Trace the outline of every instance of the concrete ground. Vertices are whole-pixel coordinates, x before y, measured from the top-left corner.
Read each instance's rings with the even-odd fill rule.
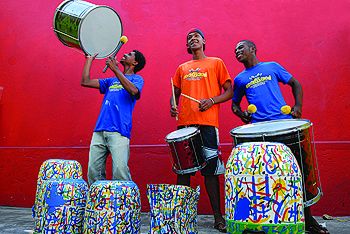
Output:
[[[33,220],[31,216],[31,208],[6,207],[0,206],[0,234],[15,234],[32,233],[33,227]],[[320,217],[315,217],[320,223],[324,223],[330,232],[332,234],[350,234],[350,215],[345,217],[336,217],[332,220],[324,220]],[[198,234],[214,234],[219,232],[212,228],[213,220],[212,216],[208,215],[198,215]],[[149,229],[149,213],[142,213],[142,218],[141,233],[148,233]]]

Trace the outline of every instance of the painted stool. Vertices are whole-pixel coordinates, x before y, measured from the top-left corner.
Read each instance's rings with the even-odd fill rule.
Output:
[[[65,234],[72,233],[82,233],[84,212],[88,190],[88,184],[82,179],[53,179],[51,180],[47,180],[42,184],[45,186],[45,190],[43,203],[42,224],[42,233],[60,233]]]
[[[43,185],[45,181],[53,179],[82,179],[82,168],[79,162],[72,160],[50,159],[43,162],[41,166],[38,174],[36,195],[35,202],[32,208],[32,216],[34,219],[35,226],[34,231],[39,233],[42,231],[43,221],[42,217],[44,197],[46,189],[46,186]]]
[[[197,208],[200,192],[200,187],[193,189],[187,186],[163,184],[147,184],[147,194],[150,205],[150,233],[165,234],[167,233],[180,234],[184,233],[189,234],[197,233]]]
[[[278,233],[304,233],[305,226],[304,219],[303,192],[301,171],[295,158],[291,151],[288,147],[281,143],[261,142],[252,142],[237,145],[232,151],[226,166],[225,179],[225,208],[228,233],[263,233],[267,234]]]
[[[84,228],[83,233],[89,234],[94,233],[130,233],[135,234],[140,232],[141,220],[141,206],[139,189],[135,183],[131,181],[112,181],[105,180],[101,181],[97,181],[91,185],[89,192],[84,218]]]

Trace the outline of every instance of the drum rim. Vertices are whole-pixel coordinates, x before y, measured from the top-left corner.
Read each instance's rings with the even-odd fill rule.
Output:
[[[198,133],[200,133],[200,129],[198,127],[194,127],[192,126],[190,127],[185,127],[188,128],[192,128],[197,129],[194,132],[188,135],[179,137],[177,138],[168,139],[168,136],[174,132],[182,129],[186,129],[184,128],[178,129],[166,135],[165,140],[166,142],[170,143],[174,142],[178,142],[192,137],[196,135]]]
[[[246,133],[234,133],[234,130],[239,130],[245,128],[247,128],[253,125],[260,125],[268,123],[281,122],[282,120],[277,120],[266,121],[255,123],[245,125],[241,126],[235,128],[230,131],[230,135],[233,137],[238,136],[252,137],[267,136],[276,136],[289,133],[293,130],[295,131],[299,131],[307,129],[312,126],[312,122],[310,120],[304,119],[282,119],[284,120],[283,121],[290,122],[298,121],[302,121],[306,122],[302,124],[299,126],[295,127],[291,127],[279,130],[273,131],[261,131],[253,133],[252,132]]]

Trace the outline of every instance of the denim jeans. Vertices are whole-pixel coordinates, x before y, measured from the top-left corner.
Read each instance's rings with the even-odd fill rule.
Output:
[[[112,164],[113,180],[131,180],[131,177],[128,165],[128,162],[130,154],[130,150],[129,145],[130,139],[121,135],[117,132],[109,132],[103,131],[101,132],[94,132],[92,138],[90,146],[89,158],[88,169],[88,181],[90,185],[94,182],[98,180],[102,180],[106,179],[106,162],[108,154],[110,153],[112,157]]]

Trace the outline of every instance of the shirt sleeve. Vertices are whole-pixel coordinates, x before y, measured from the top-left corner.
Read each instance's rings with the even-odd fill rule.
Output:
[[[233,90],[233,94],[232,101],[237,102],[235,103],[240,103],[245,93],[245,91],[244,87],[242,87],[241,83],[237,77],[234,80]]]
[[[278,81],[283,83],[286,84],[287,84],[292,77],[292,75],[283,67],[279,64],[278,63],[274,63],[276,75],[278,79]]]
[[[110,85],[110,83],[111,79],[109,78],[105,79],[99,79],[99,83],[100,87],[99,89],[101,94],[105,94],[107,92],[108,88]]]
[[[179,66],[176,71],[173,78],[172,78],[174,86],[180,89],[181,89],[181,67]]]
[[[137,75],[133,81],[132,82],[139,91],[141,94],[144,85],[144,81],[142,77],[138,75]]]
[[[219,80],[221,87],[226,81],[230,81],[232,84],[232,78],[230,76],[226,66],[222,60],[220,59],[219,58],[218,67]]]

